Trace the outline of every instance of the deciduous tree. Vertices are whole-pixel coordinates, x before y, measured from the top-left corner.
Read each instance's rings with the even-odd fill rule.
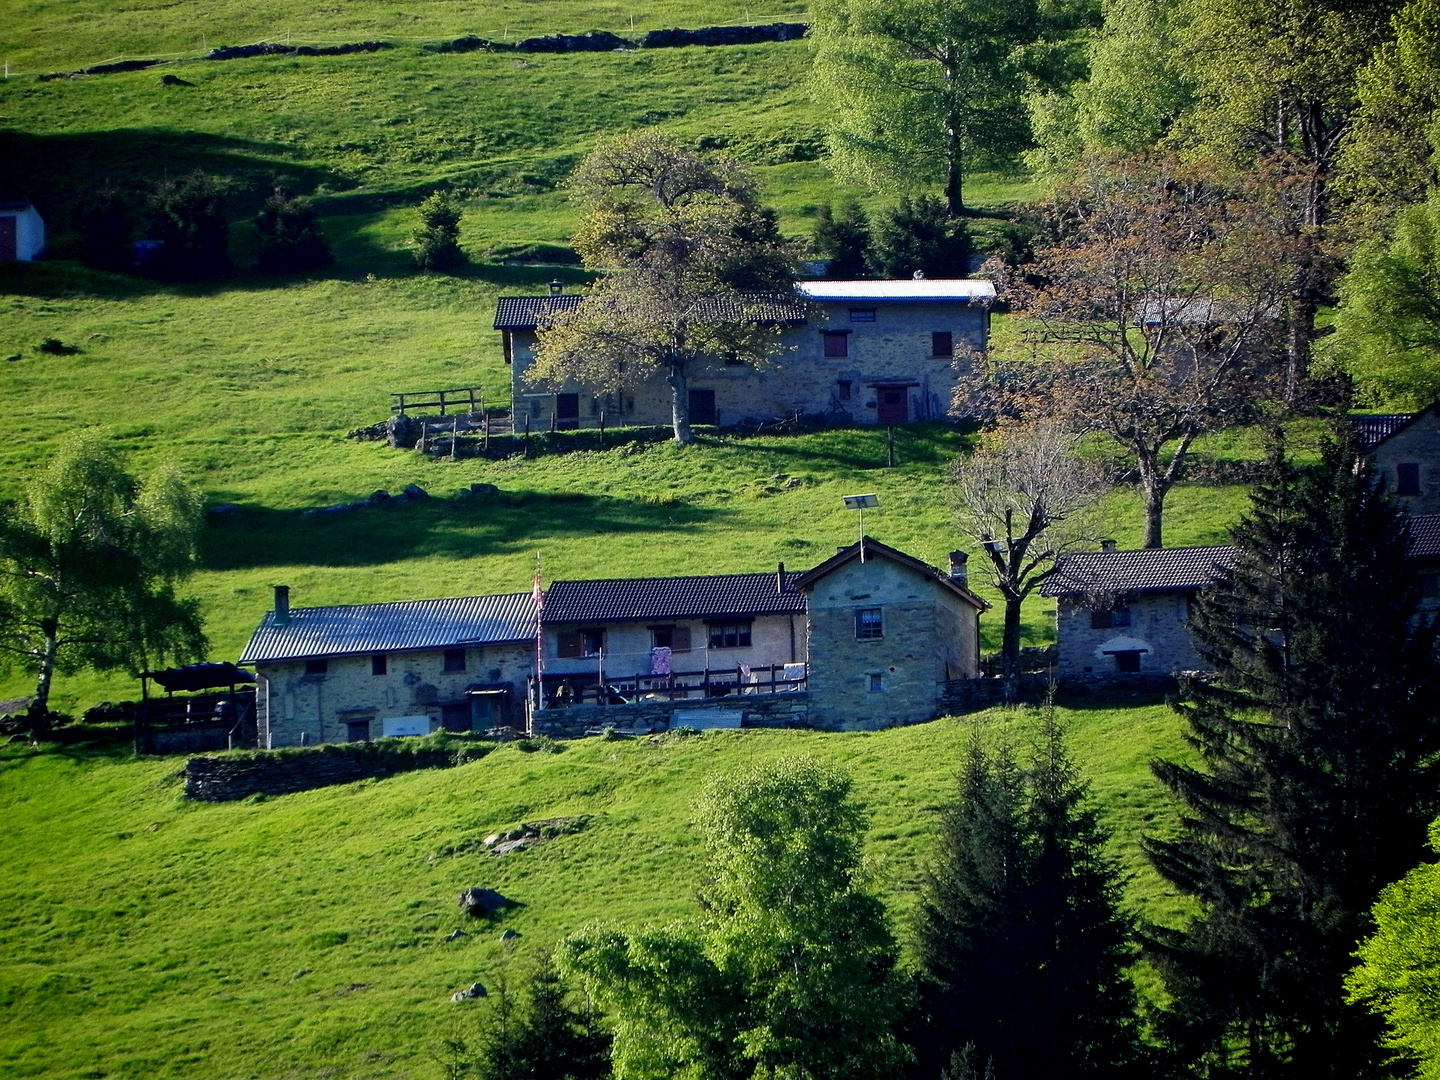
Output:
[[[582,163],[571,180],[571,189],[585,205],[585,218],[573,241],[586,265],[602,275],[576,308],[555,314],[537,327],[539,341],[529,378],[543,385],[562,386],[569,380],[597,391],[618,392],[662,376],[671,390],[673,437],[682,444],[691,442],[688,385],[692,371],[728,360],[764,365],[776,349],[782,316],[805,310],[793,288],[796,264],[790,247],[780,236],[775,216],[760,205],[754,179],[736,163],[722,158],[707,160],[652,132],[642,132],[602,142]]]
[[[199,499],[174,469],[164,469],[143,484],[129,473],[115,447],[91,432],[65,439],[48,465],[28,484],[20,501],[0,514],[0,652],[38,678],[30,712],[37,738],[49,732],[48,705],[54,674],[88,668],[138,673],[165,660],[198,660],[205,646],[195,599],[177,597],[175,588],[196,564]]]
[[[228,254],[228,224],[224,215],[225,181],[198,170],[178,179],[166,179],[155,186],[147,205],[149,238],[164,243],[155,265],[162,275],[177,280],[203,280],[222,277],[231,270]]]

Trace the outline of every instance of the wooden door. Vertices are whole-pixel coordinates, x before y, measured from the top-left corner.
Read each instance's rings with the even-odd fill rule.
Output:
[[[444,704],[441,708],[441,718],[443,730],[453,732],[468,732],[472,730],[471,711],[471,704],[467,701],[462,703]]]
[[[908,420],[908,393],[904,387],[882,387],[877,388],[878,408],[878,422],[883,425],[905,424]]]
[[[716,423],[716,414],[715,391],[711,389],[691,389],[688,393],[690,420],[691,424],[702,424],[711,425]]]
[[[0,261],[12,261],[16,259],[18,254],[17,241],[17,218],[13,216],[2,216],[0,220]]]
[[[556,429],[561,430],[576,430],[579,426],[579,393],[562,393],[555,396],[555,407]]]

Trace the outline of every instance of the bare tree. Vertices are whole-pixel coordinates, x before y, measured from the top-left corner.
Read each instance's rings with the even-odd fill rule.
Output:
[[[1015,700],[1019,686],[1021,611],[1024,600],[1055,571],[1057,557],[1093,538],[1096,523],[1093,510],[1110,485],[1103,465],[1076,455],[1074,436],[1055,420],[1042,420],[1036,423],[1003,425],[990,433],[974,455],[956,460],[952,473],[959,527],[981,544],[986,554],[986,568],[1006,601],[1002,656],[1007,699]]]
[[[790,248],[780,236],[774,214],[759,206],[754,179],[734,161],[704,159],[653,133],[639,133],[603,142],[579,167],[570,186],[588,210],[574,241],[586,264],[603,275],[578,306],[539,325],[536,358],[529,376],[538,383],[557,386],[572,380],[595,390],[616,392],[662,376],[670,387],[675,441],[691,442],[687,381],[697,366],[736,360],[760,366],[775,352],[783,324],[802,320],[805,307],[793,287],[795,265]]]
[[[1163,506],[1198,435],[1252,419],[1258,406],[1277,395],[1282,310],[1293,285],[1298,239],[1289,225],[1290,206],[1272,179],[1225,176],[1168,162],[1115,160],[1087,164],[1051,207],[1056,237],[1039,247],[1030,278],[1018,286],[1013,300],[1029,319],[1024,339],[1030,354],[1011,363],[995,360],[980,366],[983,385],[963,387],[961,392],[981,394],[1001,414],[1052,416],[1077,432],[1105,432],[1133,458],[1145,499],[1145,547],[1162,547]]]

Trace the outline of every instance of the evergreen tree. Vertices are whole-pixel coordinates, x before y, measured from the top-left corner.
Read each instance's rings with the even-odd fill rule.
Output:
[[[477,1070],[480,1080],[600,1080],[610,1075],[609,1057],[610,1039],[599,1027],[598,1016],[591,1010],[574,1007],[568,1003],[566,987],[547,952],[527,982],[523,1007],[519,1007],[506,985],[500,988],[492,1017],[478,1053]]]
[[[255,219],[258,253],[255,270],[264,273],[291,273],[312,270],[329,264],[333,259],[329,245],[323,234],[313,206],[306,200],[290,197],[284,189],[276,187]]]
[[[906,196],[882,218],[876,230],[872,254],[873,267],[881,277],[907,278],[919,272],[925,277],[946,278],[963,277],[968,270],[968,235],[962,221],[952,218],[941,200],[926,194],[912,199]]]
[[[813,247],[819,255],[829,260],[827,277],[839,279],[851,279],[865,276],[871,249],[871,239],[868,215],[858,200],[851,198],[841,204],[837,216],[828,203],[821,207],[814,232]]]
[[[180,281],[213,279],[224,276],[230,269],[228,254],[228,224],[223,214],[224,181],[197,170],[177,180],[165,180],[157,185],[148,201],[149,237],[163,242],[164,246],[154,266],[161,276]]]
[[[465,265],[467,258],[459,245],[460,206],[450,192],[441,190],[433,193],[421,202],[418,208],[419,222],[411,237],[416,265],[423,270],[450,270]]]
[[[1120,1075],[1135,1058],[1135,1000],[1125,969],[1132,958],[1130,924],[1120,909],[1120,872],[1104,851],[1107,838],[1068,754],[1052,710],[1047,710],[1040,749],[1031,768],[1021,771],[1004,749],[992,758],[973,740],[961,780],[959,801],[945,814],[940,851],[920,907],[918,932],[923,1004],[919,1076],[931,1076],[948,1057],[950,1077],[981,1076],[981,1061],[1003,1079],[1104,1076]]]
[[[1216,587],[1201,592],[1193,624],[1212,676],[1189,683],[1181,706],[1200,763],[1156,762],[1155,773],[1183,805],[1178,839],[1144,842],[1155,868],[1199,906],[1200,913],[1182,930],[1155,930],[1151,953],[1173,1000],[1162,1029],[1185,1069],[1207,1077],[1378,1077],[1395,1073],[1380,1046],[1380,1024],[1360,1007],[1345,1004],[1342,982],[1380,889],[1406,872],[1437,808],[1435,755],[1440,746],[1440,674],[1433,626],[1413,620],[1417,592],[1404,517],[1372,480],[1346,428],[1315,471],[1301,472],[1288,462],[1278,437],[1266,481],[1252,496],[1252,509],[1233,532],[1235,566]]]
[[[81,259],[90,267],[121,272],[131,267],[133,259],[130,243],[131,230],[130,209],[121,193],[112,186],[107,185],[88,194],[76,217],[76,224],[81,236]]]

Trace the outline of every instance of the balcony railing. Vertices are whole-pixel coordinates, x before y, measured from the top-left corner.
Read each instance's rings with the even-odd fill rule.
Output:
[[[673,701],[715,698],[733,695],[769,694],[802,691],[807,688],[807,666],[803,663],[745,666],[625,676],[606,675],[602,685],[592,674],[548,674],[544,676],[544,707],[552,708],[583,704],[621,705],[650,701]]]

